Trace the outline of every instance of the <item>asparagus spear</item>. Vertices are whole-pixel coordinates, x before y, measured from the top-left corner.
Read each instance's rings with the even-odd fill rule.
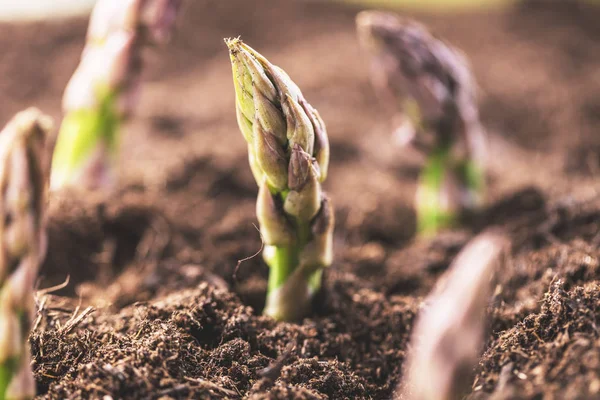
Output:
[[[83,186],[91,189],[112,186],[116,180],[116,166],[120,127],[133,110],[137,101],[141,77],[142,51],[146,44],[162,43],[169,38],[181,0],[99,0],[92,13],[85,46],[79,66],[67,86],[63,98],[63,107],[65,114],[56,145],[52,163],[51,186],[52,190],[67,186]]]
[[[334,223],[333,209],[330,201],[322,192],[321,184],[326,178],[329,159],[329,146],[325,125],[318,113],[304,98],[299,88],[282,69],[272,64],[260,54],[238,39],[228,39],[226,43],[230,52],[236,97],[236,110],[239,127],[248,145],[250,166],[259,187],[257,203],[257,215],[265,245],[263,256],[270,268],[265,314],[279,320],[293,321],[303,317],[310,311],[313,296],[320,289],[322,272],[332,261],[332,242]]]
[[[35,396],[35,384],[30,366],[28,339],[33,310],[34,285],[38,269],[45,256],[46,248],[45,215],[45,198],[47,182],[44,162],[42,158],[45,140],[52,123],[49,118],[32,108],[17,114],[0,134],[0,209],[2,214],[0,218],[0,399],[27,399]]]
[[[467,60],[457,50],[431,35],[421,24],[383,12],[365,11],[357,15],[357,28],[361,44],[372,54],[372,79],[386,105],[395,110],[401,110],[405,123],[411,124],[408,130],[405,124],[399,131],[406,135],[402,142],[409,142],[425,153],[427,160],[420,176],[416,199],[418,227],[422,233],[428,234],[453,225],[462,212],[475,209],[481,204],[484,187],[484,133],[479,120],[474,81]]]
[[[411,349],[406,363],[404,378],[399,388],[399,400],[449,400],[462,398],[480,354],[486,327],[486,309],[489,302],[495,274],[501,267],[501,263],[509,245],[509,239],[499,232],[486,232],[475,238],[462,250],[426,300],[423,309],[418,316],[411,339]]]

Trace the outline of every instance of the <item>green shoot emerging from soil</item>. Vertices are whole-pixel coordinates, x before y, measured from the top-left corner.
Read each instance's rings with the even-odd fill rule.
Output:
[[[267,300],[264,313],[276,319],[289,321],[298,320],[310,311],[312,298],[320,288],[323,268],[332,263],[332,240],[334,224],[332,205],[322,192],[321,184],[326,178],[329,159],[329,145],[324,123],[317,112],[305,99],[297,86],[282,69],[273,65],[261,55],[238,39],[226,40],[232,64],[235,90],[237,119],[241,131],[248,144],[250,167],[259,186],[259,193],[257,201],[257,215],[265,245],[263,256],[270,267]]]
[[[431,35],[423,25],[387,13],[367,11],[358,14],[357,25],[360,42],[372,55],[372,78],[376,88],[387,106],[395,111],[401,110],[403,123],[397,132],[402,142],[410,143],[425,154],[427,160],[420,177],[417,191],[416,204],[419,231],[423,234],[431,234],[441,229],[453,226],[462,214],[476,208],[481,204],[484,188],[483,152],[485,143],[483,130],[480,124],[475,96],[475,84],[467,61],[458,51]]]
[[[45,200],[47,177],[45,173],[43,156],[46,137],[52,122],[35,109],[29,109],[16,115],[0,134],[0,237],[0,400],[17,399],[31,399],[35,394],[35,383],[31,369],[28,340],[34,307],[34,285],[39,267],[45,256],[46,248],[45,217]]]
[[[88,30],[86,43],[79,66],[68,84],[64,94],[63,107],[65,114],[57,142],[52,163],[51,186],[52,190],[67,186],[79,186],[93,189],[113,186],[116,180],[116,167],[120,128],[125,119],[132,113],[138,97],[143,48],[146,44],[163,42],[169,37],[181,0],[99,0],[92,13]]]
[[[468,391],[474,369],[477,364],[484,341],[486,326],[486,310],[490,300],[494,277],[501,268],[510,244],[509,238],[498,232],[486,232],[473,239],[459,254],[428,297],[424,300],[424,306],[418,316],[412,333],[410,351],[406,361],[404,377],[399,387],[400,400],[447,400],[460,399]]]

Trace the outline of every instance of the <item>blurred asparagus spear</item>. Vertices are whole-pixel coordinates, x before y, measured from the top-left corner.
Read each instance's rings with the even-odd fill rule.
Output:
[[[332,243],[334,220],[332,205],[322,191],[321,184],[326,178],[329,160],[329,146],[325,125],[317,112],[304,98],[300,90],[284,71],[271,63],[260,54],[239,39],[225,40],[230,52],[236,97],[236,110],[239,127],[248,144],[250,166],[259,187],[257,203],[257,215],[265,245],[263,256],[270,268],[265,314],[279,320],[293,321],[303,317],[310,311],[313,296],[320,289],[322,272],[332,261]]]
[[[413,21],[400,18],[392,14],[365,10],[357,16],[357,26],[360,42],[372,55],[372,80],[385,105],[394,110],[401,112],[404,123],[398,130],[404,143],[410,143],[426,155],[427,160],[420,176],[416,199],[416,204],[419,232],[426,234],[454,225],[462,212],[476,209],[482,202],[484,187],[484,165],[485,135],[479,120],[474,81],[467,61],[458,51],[430,34],[424,26]]]
[[[398,400],[447,400],[460,399],[464,395],[480,354],[486,327],[486,309],[489,303],[495,273],[500,270],[505,255],[509,247],[509,239],[499,232],[486,232],[473,239],[459,254],[425,301],[423,308],[416,320],[411,339],[411,350],[405,364],[404,378],[399,387]]]
[[[44,146],[47,134],[52,124],[50,119],[35,109],[29,109],[16,115],[0,134],[0,209],[2,213],[0,220],[0,399],[30,399],[35,395],[35,384],[31,370],[28,340],[33,311],[34,293],[34,285],[39,267],[46,254],[45,203],[47,179],[43,157]]]
[[[140,86],[143,48],[148,44],[163,43],[169,38],[181,0],[99,0],[92,13],[88,29],[86,43],[80,63],[66,88],[63,99],[64,118],[57,141],[52,162],[51,185],[52,190],[67,186],[80,186],[92,189],[114,185],[116,178],[116,164],[121,124],[134,111]]]

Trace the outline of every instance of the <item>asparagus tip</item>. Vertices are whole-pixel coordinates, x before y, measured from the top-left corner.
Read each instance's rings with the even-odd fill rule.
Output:
[[[230,52],[235,52],[243,42],[242,41],[240,36],[232,38],[224,38],[224,41],[228,48]]]
[[[501,231],[492,230],[483,233],[471,240],[458,255],[424,302],[424,306],[417,317],[411,337],[411,349],[405,363],[405,375],[398,388],[399,399],[461,399],[479,357],[487,324],[486,308],[490,299],[495,275],[502,270],[506,255],[510,248],[510,239]]]
[[[362,28],[366,28],[370,27],[373,23],[373,19],[374,19],[377,12],[369,10],[365,10],[360,12],[356,15],[356,19],[355,19],[357,27]]]
[[[20,132],[29,133],[37,131],[48,131],[52,130],[54,123],[52,118],[47,115],[43,114],[37,107],[31,107],[19,113],[15,116],[15,124]]]
[[[229,50],[230,54],[232,58],[238,54],[242,54],[242,57],[249,57],[255,60],[265,67],[271,64],[267,59],[254,49],[245,43],[241,38],[241,36],[238,36],[234,38],[225,38],[224,40]]]

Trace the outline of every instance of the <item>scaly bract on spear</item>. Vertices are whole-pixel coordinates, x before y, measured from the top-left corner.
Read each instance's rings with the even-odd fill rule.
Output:
[[[99,0],[93,10],[89,25],[86,42],[80,63],[66,88],[63,99],[64,119],[61,126],[54,153],[51,172],[51,186],[52,190],[67,186],[78,186],[92,189],[114,186],[116,179],[116,166],[121,125],[132,112],[136,104],[140,86],[143,48],[148,44],[161,43],[169,38],[181,0]]]
[[[30,365],[30,357],[28,341],[34,306],[34,286],[39,267],[45,256],[46,248],[45,216],[47,181],[45,162],[43,157],[46,138],[52,124],[50,119],[35,109],[29,109],[16,115],[0,134],[0,335],[0,400],[19,399],[31,399],[35,394],[35,384]]]
[[[236,98],[236,110],[239,127],[247,143],[250,166],[259,188],[256,211],[265,245],[263,256],[270,268],[267,299],[264,313],[277,319],[291,321],[300,319],[310,311],[312,298],[321,287],[322,270],[331,264],[334,217],[331,202],[322,192],[321,183],[326,179],[329,160],[329,145],[325,125],[318,113],[304,98],[299,88],[282,69],[272,64],[260,54],[238,39],[228,39],[226,43],[230,52]]]
[[[481,205],[484,191],[484,167],[485,135],[479,120],[475,91],[475,84],[467,59],[454,48],[431,35],[422,24],[387,13],[372,11],[363,11],[357,17],[357,26],[360,42],[371,55],[371,78],[385,105],[395,111],[400,111],[404,122],[398,131],[404,136],[400,139],[405,143],[410,143],[423,152],[427,160],[420,177],[416,197],[417,223],[420,233],[429,234],[454,225],[462,214],[473,210]]]

